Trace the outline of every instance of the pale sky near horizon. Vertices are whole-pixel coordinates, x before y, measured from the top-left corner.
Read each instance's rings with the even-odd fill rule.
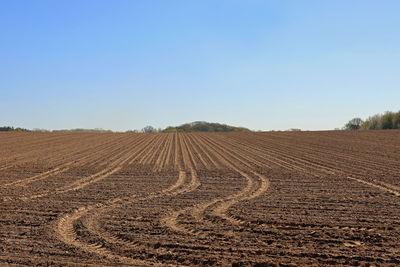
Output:
[[[285,130],[291,128],[300,128],[306,130],[327,130],[342,126],[353,117],[365,118],[373,114],[400,110],[400,1],[339,0],[335,1],[263,1],[259,0],[137,1],[51,1],[5,0],[0,2],[0,126],[7,125],[34,129],[100,128],[116,130],[140,129],[147,125],[162,127],[200,120],[242,126],[257,130]]]

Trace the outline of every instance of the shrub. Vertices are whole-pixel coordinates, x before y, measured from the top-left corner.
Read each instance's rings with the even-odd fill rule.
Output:
[[[344,129],[347,130],[357,130],[361,129],[361,127],[363,124],[363,120],[360,118],[354,118],[352,119],[345,125]]]

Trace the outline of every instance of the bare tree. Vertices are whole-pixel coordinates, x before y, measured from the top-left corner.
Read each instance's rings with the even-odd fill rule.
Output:
[[[344,127],[345,130],[359,130],[361,127],[363,123],[363,120],[360,118],[354,118],[350,120]]]
[[[156,128],[155,128],[152,126],[148,126],[144,127],[141,131],[141,132],[146,133],[152,133],[157,132]]]

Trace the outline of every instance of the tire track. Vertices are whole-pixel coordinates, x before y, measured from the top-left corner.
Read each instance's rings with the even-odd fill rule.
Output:
[[[74,224],[83,217],[90,215],[85,224],[85,225],[90,233],[99,237],[107,242],[114,244],[122,245],[126,247],[137,247],[137,243],[129,242],[121,239],[101,229],[98,223],[100,217],[109,209],[121,208],[125,205],[138,201],[147,201],[156,198],[167,196],[173,196],[193,190],[196,185],[195,178],[192,176],[191,182],[185,186],[186,172],[180,170],[178,178],[175,183],[168,188],[159,192],[151,193],[147,196],[141,197],[133,195],[124,199],[117,198],[110,200],[103,204],[100,203],[80,208],[76,210],[71,214],[67,214],[60,218],[56,224],[56,232],[61,241],[65,243],[81,249],[88,252],[94,253],[113,261],[117,259],[123,264],[144,265],[154,264],[161,266],[166,264],[159,264],[142,260],[125,257],[119,255],[97,243],[93,244],[88,244],[78,240],[78,236],[74,228]]]
[[[160,220],[161,224],[166,226],[171,229],[175,231],[182,232],[187,232],[185,228],[183,228],[178,225],[177,219],[180,215],[185,213],[189,208],[183,208],[185,209],[178,210],[173,212],[166,216],[165,216]],[[184,190],[180,193],[186,193],[191,192],[198,188],[200,185],[197,175],[194,169],[190,169],[191,177],[191,181],[187,189]]]
[[[313,160],[317,163],[313,165],[318,165],[323,168],[325,163],[328,167],[333,161],[332,157],[336,158],[335,162],[341,164],[345,163],[337,160],[342,160],[346,159],[347,161],[354,162],[362,163],[367,165],[358,166],[370,171],[378,169],[382,166],[370,160],[366,160],[360,157],[349,156],[342,152],[338,154],[332,147],[320,149],[317,149],[315,144],[311,145],[312,149],[310,153],[310,146],[305,146],[296,142],[295,146],[288,144],[283,144],[281,140],[272,140],[271,142],[275,143],[279,143],[279,148],[272,148],[271,143],[268,147],[268,149],[274,149],[279,155],[279,152],[285,151],[287,155],[291,153],[291,156],[296,152],[301,153],[307,155],[308,159],[305,163],[308,164],[313,164],[312,161]],[[267,147],[265,143],[263,145],[257,144],[264,148]],[[324,160],[324,157],[329,156],[329,160]],[[318,154],[318,161],[314,160]],[[295,160],[300,157],[291,157]],[[371,168],[366,166],[373,166],[376,168]],[[285,150],[282,149],[284,146]],[[396,166],[396,164],[393,165]]]
[[[26,178],[2,185],[3,187],[16,186],[25,186],[30,183],[45,179],[46,178],[52,175],[56,175],[64,172],[69,170],[71,167],[78,166],[85,164],[84,160],[90,158],[94,157],[93,154],[89,154],[81,157],[68,162],[54,168],[53,169],[28,178]],[[99,148],[98,146],[93,148],[87,148],[83,153],[87,152],[89,153],[93,150],[95,150],[97,155],[103,152],[108,151],[111,146],[113,145],[114,141],[110,141],[109,143],[103,144],[100,146],[106,146],[100,149]]]
[[[299,144],[296,143],[296,146],[289,145],[284,145],[280,144],[281,148],[283,146],[287,148],[286,150],[285,157],[290,156],[287,154],[297,151],[301,153],[307,155],[308,160],[304,162],[311,164],[313,163],[309,162],[313,160],[318,164],[313,165],[319,165],[323,168],[330,169],[336,173],[344,173],[351,174],[355,176],[363,177],[363,175],[358,175],[356,170],[349,170],[337,169],[337,164],[342,165],[348,162],[354,162],[361,163],[356,165],[358,169],[363,170],[367,172],[375,172],[380,169],[382,165],[377,163],[370,160],[363,159],[362,157],[356,157],[343,154],[345,153],[334,152],[335,149],[329,147],[327,150],[326,147],[323,151],[316,149],[314,150],[315,144],[310,147],[314,148],[309,153],[309,147],[305,148]],[[392,187],[392,189],[397,190],[395,186],[387,184],[382,182],[382,184],[389,188]],[[325,160],[324,157],[330,155],[330,160]],[[376,183],[381,183],[379,180],[374,179]],[[390,166],[396,166],[399,164],[390,164]],[[337,161],[346,159],[346,162]],[[280,153],[285,150],[279,149]],[[319,155],[317,161],[316,159],[316,155]],[[332,157],[337,158],[333,161]],[[369,167],[367,166],[373,166],[376,168]],[[296,158],[300,158],[295,156],[294,161]],[[386,158],[384,162],[387,162]],[[272,142],[277,142],[273,140]],[[392,161],[398,163],[397,161]],[[381,172],[382,174],[385,172]],[[359,165],[364,164],[366,165]]]
[[[78,135],[74,136],[67,135],[64,139],[68,136],[67,142],[61,138],[57,143],[53,143],[46,142],[46,138],[42,143],[47,146],[40,146],[35,149],[30,148],[22,146],[25,150],[29,150],[21,153],[15,159],[20,159],[0,168],[0,171],[2,171],[31,161],[40,158],[42,154],[46,157],[42,158],[42,160],[51,160],[55,159],[54,150],[59,151],[68,150],[70,155],[78,151],[79,153],[80,148],[74,151],[74,150],[70,151],[71,147],[75,147],[77,139],[80,142],[87,140],[94,139],[93,142],[98,138],[95,136],[84,136],[83,138]],[[55,157],[61,158],[65,157],[65,154],[59,153]]]
[[[201,184],[197,176],[197,174],[192,164],[193,160],[191,157],[192,153],[188,151],[189,149],[186,143],[183,139],[185,135],[177,133],[176,135],[177,139],[176,145],[179,141],[179,145],[183,158],[183,164],[178,162],[178,166],[181,170],[184,169],[189,169],[192,178],[189,186],[190,190],[184,192],[191,192],[198,188]],[[165,216],[160,220],[161,224],[175,231],[182,232],[188,232],[186,230],[178,225],[177,220],[180,215],[185,213],[185,212],[192,207],[181,209],[173,212],[166,216]],[[177,149],[177,145],[175,148]]]
[[[279,150],[274,150],[275,153],[281,155],[286,158],[293,158],[293,160],[298,159],[298,161],[305,162],[302,164],[310,166],[308,167],[317,173],[313,174],[316,176],[327,174],[325,173],[332,174],[345,175],[351,174],[351,176],[346,176],[346,177],[364,184],[366,184],[379,189],[383,191],[388,192],[396,196],[400,196],[400,193],[397,187],[380,181],[376,181],[373,183],[361,178],[362,176],[352,171],[341,170],[330,166],[329,165],[325,166],[319,166],[318,164],[314,164],[310,162],[303,159],[299,159],[299,158],[295,156],[293,157],[286,153],[282,153],[283,150],[277,151]],[[242,148],[238,147],[238,149],[246,150],[246,148]],[[293,165],[288,163],[291,167]]]
[[[400,192],[397,191],[390,188],[390,187],[388,188],[384,186],[379,185],[374,183],[369,182],[362,179],[357,178],[349,176],[346,178],[354,180],[360,183],[365,184],[369,186],[374,187],[381,190],[392,194],[398,197],[400,197]]]
[[[59,219],[56,225],[56,233],[59,239],[64,243],[90,253],[99,255],[100,257],[105,258],[113,262],[117,262],[121,264],[128,265],[145,265],[147,262],[132,259],[127,257],[114,254],[110,253],[107,249],[103,248],[99,245],[95,244],[87,244],[79,241],[76,237],[76,233],[74,229],[74,222],[83,216],[83,215],[97,207],[101,207],[100,203],[92,206],[82,207],[70,214],[65,215]],[[109,203],[112,204],[112,202]]]
[[[128,150],[123,151],[116,153],[111,159],[111,163],[108,164],[107,167],[96,173],[92,175],[81,178],[76,181],[69,184],[60,188],[49,190],[45,192],[28,196],[23,196],[18,199],[25,201],[40,198],[52,195],[55,195],[72,191],[76,191],[82,189],[87,186],[102,180],[115,173],[121,169],[129,160],[133,160],[137,158],[132,155],[129,155],[129,147]],[[139,140],[135,139],[129,143],[134,144],[140,143],[142,147],[147,146],[146,139],[141,139]]]
[[[102,265],[150,266],[164,263],[193,265],[222,264],[262,264],[276,260],[283,264],[299,261],[305,265],[312,263],[334,264],[398,263],[396,240],[399,187],[374,181],[366,171],[363,160],[346,162],[347,158],[340,161],[328,153],[312,153],[313,144],[308,150],[297,143],[302,139],[263,141],[248,134],[184,134],[180,133],[161,136],[141,134],[119,143],[112,137],[110,146],[81,161],[86,154],[76,154],[83,169],[76,169],[78,177],[60,175],[53,181],[47,178],[41,183],[28,184],[33,188],[20,188],[14,192],[38,193],[55,187],[61,191],[42,196],[41,200],[27,203],[17,200],[1,207],[3,228],[1,236],[9,244],[1,244],[0,248],[5,254],[0,261],[15,264],[45,264],[49,262],[85,264],[85,260]],[[62,171],[63,164],[71,162],[68,155],[59,165],[36,175],[45,175],[49,172]],[[352,153],[339,141],[328,146],[344,148],[345,153]],[[161,171],[168,174],[168,182],[153,183],[163,178]],[[52,236],[38,236],[50,227]],[[381,169],[372,174],[385,171],[385,163],[377,164]],[[379,152],[365,155],[365,159],[371,160]],[[366,150],[355,150],[353,157]],[[280,261],[282,257],[286,259],[288,254],[291,261]],[[387,171],[388,182],[393,171]],[[65,213],[68,206],[77,207]],[[335,164],[343,161],[343,165],[335,168]],[[389,156],[396,158],[392,149]],[[52,165],[62,158],[57,156]],[[394,200],[388,193],[397,196]],[[329,248],[331,253],[323,252]],[[2,192],[11,192],[8,188]],[[64,148],[72,149],[72,145]]]
[[[101,244],[96,244],[90,245],[80,242],[74,229],[74,223],[81,218],[91,212],[96,215],[90,220],[88,230],[92,233],[97,234],[106,240],[111,243],[122,243],[126,245],[136,245],[122,240],[103,231],[94,223],[100,214],[110,208],[116,208],[133,202],[132,198],[136,198],[136,201],[141,200],[149,200],[155,198],[169,195],[173,196],[195,190],[200,184],[197,178],[196,172],[191,167],[191,181],[185,186],[183,185],[186,178],[186,172],[182,170],[179,171],[179,175],[176,183],[167,189],[141,198],[134,195],[124,200],[117,198],[108,201],[104,204],[96,204],[80,208],[71,214],[67,214],[60,218],[56,227],[56,231],[61,240],[66,243],[84,250],[94,253],[106,257],[111,260],[118,260],[123,263],[138,265],[147,265],[149,262],[122,257],[101,247]],[[104,176],[108,176],[120,170],[120,166],[107,173],[104,173],[100,178],[104,179]],[[126,161],[135,159],[143,154],[143,151],[139,150],[134,159],[127,158]],[[182,150],[184,152],[182,139],[180,137],[179,142]],[[189,155],[187,154],[183,156],[185,162],[189,162],[185,158]]]
[[[228,168],[238,173],[247,180],[247,185],[239,193],[231,195],[225,198],[217,198],[207,202],[185,208],[174,212],[169,216],[162,219],[162,223],[173,231],[180,232],[189,235],[195,235],[199,238],[203,238],[206,236],[204,233],[187,228],[179,224],[178,219],[184,214],[190,214],[192,218],[194,218],[196,222],[204,222],[204,213],[207,208],[214,206],[213,211],[215,215],[228,221],[233,224],[239,224],[241,222],[231,217],[226,214],[227,210],[232,206],[241,201],[258,197],[268,189],[270,183],[268,179],[262,175],[252,170],[250,172],[260,179],[260,184],[257,188],[255,179],[250,175],[235,166],[241,164],[251,168],[251,166],[236,157],[226,150],[220,150],[223,151],[231,158],[238,160],[237,164],[230,161],[222,152],[221,152],[214,148],[220,146],[217,144],[213,144],[207,140],[207,147],[212,150],[214,155],[217,155],[219,160]]]
[[[270,181],[264,176],[253,170],[254,167],[244,161],[240,159],[225,148],[225,150],[223,150],[223,147],[216,143],[209,142],[211,148],[214,150],[215,154],[218,154],[227,167],[233,170],[238,173],[247,180],[247,186],[240,192],[236,194],[226,198],[214,209],[214,213],[220,217],[238,225],[239,221],[231,217],[227,216],[226,211],[232,206],[241,201],[245,200],[249,200],[258,197],[265,192],[266,192],[270,185]],[[243,165],[247,167],[248,171],[259,179],[260,183],[258,187],[255,185],[256,181],[253,177],[236,166]],[[220,147],[221,151],[225,152],[223,153],[215,149],[215,147]],[[205,205],[208,206],[214,205],[213,201]],[[236,164],[230,159],[236,159],[237,163]],[[198,214],[199,210],[194,213]],[[230,155],[228,157],[224,155]],[[252,188],[256,186],[256,189]]]
[[[312,175],[319,177],[326,174],[332,174],[345,175],[350,173],[348,171],[344,171],[330,167],[325,166],[321,166],[297,157],[294,157],[288,154],[282,153],[282,150],[274,150],[274,153],[288,159],[293,159],[290,161],[297,162],[295,163],[290,163],[283,160],[278,160],[283,163],[278,165],[290,170],[295,169],[307,173],[306,169],[301,168],[303,167],[299,167],[295,164],[302,161],[305,167],[306,166],[313,171]],[[367,181],[361,178],[352,177],[351,179],[374,187],[379,189],[383,191],[391,193],[397,196],[400,194],[396,187],[379,181],[378,184]],[[249,152],[250,155],[257,156],[257,154],[250,152],[253,151],[249,149],[244,145],[239,145],[235,148],[245,151]],[[356,176],[361,177],[356,173],[350,172],[352,176]],[[251,149],[257,150],[255,147]],[[257,163],[256,159],[253,161]]]

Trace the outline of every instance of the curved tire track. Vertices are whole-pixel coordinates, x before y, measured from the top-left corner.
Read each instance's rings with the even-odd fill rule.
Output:
[[[78,236],[74,228],[74,223],[90,212],[93,216],[89,218],[88,229],[92,234],[97,235],[108,242],[116,244],[120,244],[131,247],[136,247],[136,243],[128,242],[112,235],[101,229],[96,223],[101,215],[108,209],[120,208],[125,205],[137,201],[151,200],[151,199],[170,195],[172,196],[193,190],[196,186],[196,179],[192,177],[191,182],[185,186],[186,174],[184,171],[180,171],[178,178],[174,184],[168,188],[159,192],[149,194],[148,196],[140,197],[133,195],[125,199],[116,198],[108,201],[104,204],[96,204],[80,208],[76,210],[71,214],[67,214],[60,218],[56,224],[56,228],[55,230],[60,240],[67,244],[81,249],[88,252],[94,253],[113,261],[117,260],[123,264],[144,265],[154,264],[162,266],[160,264],[121,256],[105,248],[103,248],[101,244],[88,244],[78,240]]]

